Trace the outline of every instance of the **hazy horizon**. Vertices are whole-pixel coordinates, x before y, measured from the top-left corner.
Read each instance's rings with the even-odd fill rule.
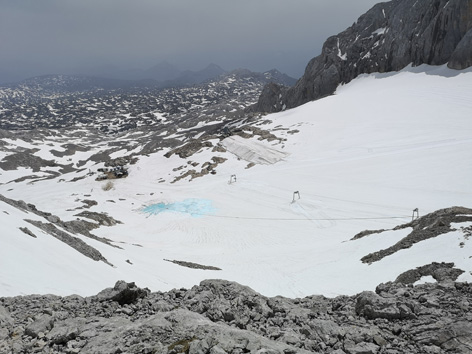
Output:
[[[163,0],[158,2],[151,0],[140,0],[132,2],[124,0],[83,0],[75,2],[56,0],[24,0],[14,1],[0,0],[0,41],[2,48],[0,55],[0,83],[15,81],[34,76],[49,74],[90,74],[106,76],[107,72],[130,72],[148,69],[157,64],[166,61],[181,70],[201,70],[212,62],[227,70],[242,68],[262,72],[275,68],[295,78],[301,77],[309,60],[320,53],[323,42],[331,35],[335,35],[348,27],[377,2],[376,0],[360,0],[355,2],[344,0],[295,0],[289,3],[281,0],[266,0],[230,2],[223,0]]]

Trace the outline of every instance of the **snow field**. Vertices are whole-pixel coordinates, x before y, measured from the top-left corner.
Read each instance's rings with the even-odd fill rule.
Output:
[[[373,290],[378,283],[393,280],[402,272],[435,261],[455,262],[457,267],[466,270],[459,280],[472,281],[471,246],[459,230],[416,244],[370,265],[361,263],[362,256],[393,245],[408,234],[409,229],[370,235],[355,241],[349,239],[364,229],[388,229],[411,220],[412,210],[419,207],[420,215],[455,205],[471,207],[472,147],[472,72],[466,71],[458,75],[444,67],[435,68],[424,66],[392,74],[377,74],[363,76],[339,88],[335,95],[291,110],[266,116],[273,122],[260,128],[273,129],[278,126],[300,130],[294,134],[286,134],[284,143],[257,141],[257,149],[251,140],[231,138],[224,141],[236,155],[205,150],[187,159],[174,155],[167,159],[163,155],[166,151],[140,158],[137,164],[131,166],[129,178],[114,181],[114,189],[105,192],[92,177],[72,183],[58,183],[54,179],[31,185],[1,185],[1,193],[15,199],[23,199],[68,221],[75,215],[67,210],[81,205],[72,198],[97,200],[98,204],[90,210],[105,212],[124,223],[111,227],[102,227],[92,233],[112,239],[122,250],[76,235],[100,251],[116,268],[90,260],[50,237],[31,238],[15,228],[23,222],[20,215],[10,218],[0,212],[1,219],[9,220],[7,248],[2,247],[3,254],[17,254],[26,261],[2,257],[2,268],[9,271],[0,273],[0,295],[53,292],[62,295],[74,293],[91,295],[121,279],[135,282],[154,291],[195,285],[203,279],[221,278],[240,282],[267,296],[283,295],[293,297],[321,294],[328,296],[349,295],[365,290]],[[169,203],[180,202],[189,198],[211,200],[215,212],[199,217],[173,212],[150,215],[142,212],[142,207],[161,202]],[[217,174],[173,183],[174,167],[187,164],[187,160],[203,163],[213,156],[229,158],[217,167]],[[222,272],[189,269],[167,262],[163,259],[188,261],[222,268]],[[246,169],[248,162],[270,161],[275,150],[283,153],[283,159]],[[301,198],[292,203],[294,191],[299,191]],[[233,173],[238,177],[235,183],[227,183]],[[166,183],[158,183],[159,177],[165,177]],[[258,153],[251,156],[251,148]]]

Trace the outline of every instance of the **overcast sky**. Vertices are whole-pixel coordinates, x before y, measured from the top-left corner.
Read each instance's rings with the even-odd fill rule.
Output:
[[[319,54],[322,44],[327,37],[338,33],[348,27],[378,1],[374,0],[0,0],[0,82],[16,77],[53,73],[71,73],[99,67],[113,66],[122,69],[145,69],[165,60],[181,69],[198,70],[211,63],[216,63],[225,69],[246,68],[256,71],[263,71],[276,68],[294,77],[301,76],[309,59]]]

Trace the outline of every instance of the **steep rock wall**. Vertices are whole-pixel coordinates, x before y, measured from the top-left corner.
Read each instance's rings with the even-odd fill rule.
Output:
[[[337,35],[327,39],[323,46],[321,54],[309,61],[304,74],[292,88],[286,90],[273,87],[269,90],[264,90],[257,104],[250,108],[253,112],[274,112],[300,105],[332,94],[340,83],[346,83],[364,73],[399,71],[411,63],[415,66],[423,64],[440,65],[447,63],[451,69],[463,69],[472,65],[472,0],[394,0],[389,2],[379,3],[362,16],[349,28]]]

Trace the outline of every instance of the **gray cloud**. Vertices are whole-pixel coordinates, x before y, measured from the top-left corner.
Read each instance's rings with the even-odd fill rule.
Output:
[[[15,76],[62,72],[73,72],[88,67],[111,65],[122,68],[145,68],[166,60],[183,69],[199,69],[211,62],[217,63],[226,69],[245,67],[253,70],[264,71],[275,67],[293,76],[300,76],[308,60],[320,52],[322,44],[327,37],[345,29],[374,4],[376,0],[190,0],[11,0],[0,0],[0,74]]]

